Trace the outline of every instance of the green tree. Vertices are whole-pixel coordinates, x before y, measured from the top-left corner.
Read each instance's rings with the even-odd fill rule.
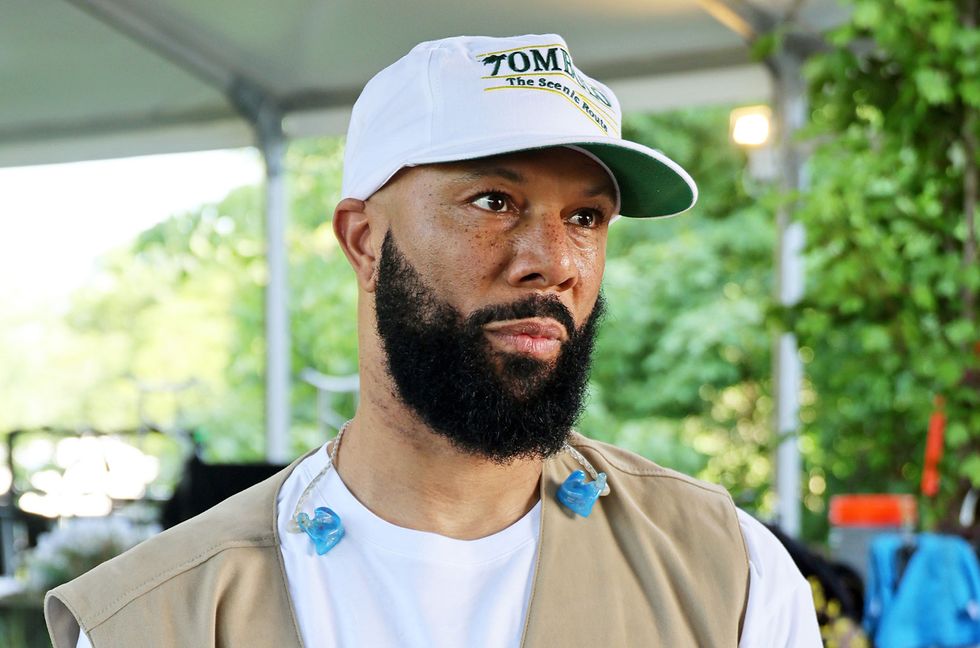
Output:
[[[626,137],[666,151],[691,173],[700,186],[700,202],[688,213],[671,219],[645,221],[622,219],[611,227],[605,286],[611,309],[600,338],[593,376],[593,399],[583,427],[587,433],[629,447],[661,463],[725,484],[746,506],[759,507],[771,479],[769,419],[771,414],[768,336],[764,322],[770,292],[774,228],[769,210],[744,189],[745,156],[728,141],[728,109],[703,109],[630,117],[625,128]]]
[[[853,19],[830,36],[831,51],[812,60],[807,68],[812,90],[812,134],[820,144],[811,164],[812,186],[800,217],[808,229],[808,296],[793,315],[793,325],[811,361],[806,371],[815,399],[802,413],[806,425],[808,465],[821,490],[825,482],[829,493],[867,491],[915,492],[921,476],[926,426],[935,395],[945,396],[949,421],[944,487],[933,515],[939,515],[968,482],[980,487],[980,392],[968,377],[978,369],[976,298],[980,277],[976,253],[976,213],[980,92],[980,42],[976,0],[862,0],[854,4]]]
[[[173,217],[142,233],[130,248],[118,251],[104,262],[101,280],[78,296],[70,320],[79,334],[122,338],[124,345],[90,388],[126,401],[133,397],[118,386],[118,376],[131,375],[148,382],[195,379],[200,388],[182,397],[183,422],[193,427],[210,460],[259,460],[264,445],[264,287],[267,280],[261,188],[245,187],[231,193],[224,201]],[[342,145],[337,139],[295,143],[288,153],[292,198],[287,243],[289,256],[292,365],[296,371],[309,366],[328,373],[347,374],[356,372],[356,342],[354,316],[356,293],[353,276],[334,240],[326,208],[339,200]],[[294,427],[291,440],[294,454],[319,443],[315,419],[315,391],[294,377],[293,386]],[[153,409],[152,414],[168,421],[174,418],[173,406]],[[130,407],[128,421],[134,424]]]

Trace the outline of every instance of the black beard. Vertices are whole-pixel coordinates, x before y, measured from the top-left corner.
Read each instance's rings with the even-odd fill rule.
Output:
[[[560,451],[584,406],[590,362],[598,326],[604,312],[604,300],[600,293],[592,313],[579,330],[575,328],[572,315],[556,296],[532,295],[512,303],[485,307],[464,318],[456,308],[438,297],[400,252],[389,230],[381,248],[375,297],[377,328],[386,356],[388,373],[392,378],[399,398],[433,430],[449,439],[456,449],[503,464],[519,458],[544,458]],[[531,357],[493,351],[482,327],[489,322],[532,317],[550,317],[563,325],[569,334],[556,360],[549,363]]]

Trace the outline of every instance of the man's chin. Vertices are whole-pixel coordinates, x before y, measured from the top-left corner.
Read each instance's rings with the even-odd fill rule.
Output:
[[[527,400],[537,395],[541,389],[553,376],[556,369],[556,362],[546,362],[520,354],[497,354],[494,364],[494,369],[498,382],[515,398],[521,400]]]

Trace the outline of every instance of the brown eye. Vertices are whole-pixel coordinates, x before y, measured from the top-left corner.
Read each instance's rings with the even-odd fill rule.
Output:
[[[598,226],[601,221],[600,214],[592,209],[585,209],[573,213],[569,218],[569,222],[585,228],[594,228]]]
[[[485,210],[498,213],[505,211],[509,208],[509,201],[507,195],[500,193],[492,192],[480,196],[473,200],[471,204]]]

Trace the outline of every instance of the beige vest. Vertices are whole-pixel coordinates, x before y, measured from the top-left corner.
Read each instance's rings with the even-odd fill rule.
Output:
[[[687,648],[736,648],[747,596],[749,575],[747,555],[733,503],[724,490],[658,466],[621,449],[576,435],[571,442],[601,471],[606,471],[612,494],[600,499],[589,518],[573,517],[554,500],[558,486],[578,465],[564,453],[545,462],[541,487],[543,504],[538,557],[522,646],[529,648],[590,646]],[[45,599],[45,613],[54,648],[74,648],[81,625],[96,648],[202,648],[207,647],[300,648],[302,643],[286,582],[276,526],[276,499],[280,486],[299,460],[287,469],[185,523],[164,532],[69,583],[50,591]]]

